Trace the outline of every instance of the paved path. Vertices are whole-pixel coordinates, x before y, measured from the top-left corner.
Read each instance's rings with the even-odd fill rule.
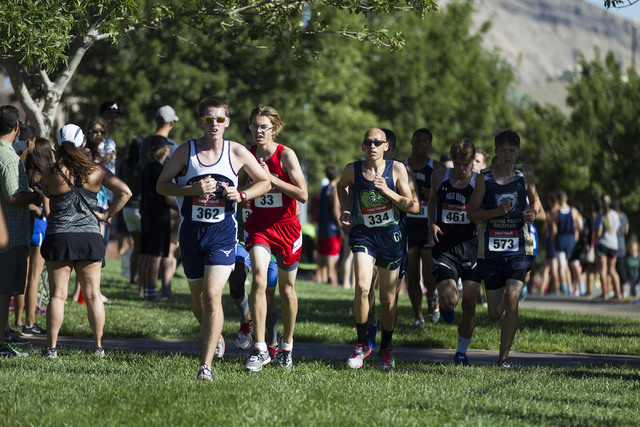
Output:
[[[520,308],[526,308],[555,310],[574,313],[618,316],[622,316],[636,320],[640,320],[640,304],[634,304],[630,302],[605,302],[600,299],[591,299],[584,297],[544,296],[528,296],[525,301],[520,303]]]

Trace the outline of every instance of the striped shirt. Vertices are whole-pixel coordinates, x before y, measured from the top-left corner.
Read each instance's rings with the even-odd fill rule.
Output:
[[[7,198],[19,192],[29,192],[28,182],[25,167],[9,142],[0,139],[0,203],[9,234],[8,245],[4,248],[0,249],[1,254],[12,248],[21,245],[29,247],[30,243],[30,235],[29,210],[28,205],[18,207],[8,204]]]

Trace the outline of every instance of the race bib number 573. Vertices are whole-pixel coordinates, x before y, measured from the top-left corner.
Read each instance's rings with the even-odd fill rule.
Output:
[[[496,252],[513,252],[518,251],[519,247],[519,236],[518,232],[514,230],[504,231],[491,230],[489,233],[489,245],[488,250]]]
[[[225,207],[226,201],[222,198],[193,196],[191,220],[199,222],[214,223],[222,221],[225,215]]]

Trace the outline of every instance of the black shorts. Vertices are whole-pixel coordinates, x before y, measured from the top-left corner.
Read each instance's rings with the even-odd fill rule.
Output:
[[[168,257],[170,254],[170,250],[171,232],[151,232],[153,233],[141,234],[141,254],[151,256]]]
[[[433,247],[428,242],[429,231],[428,226],[424,227],[414,227],[407,225],[406,230],[408,241],[408,247],[411,248],[419,246],[423,249],[430,249]]]
[[[478,236],[472,239],[461,243],[453,247],[443,251],[438,249],[438,244],[433,248],[432,253],[434,265],[434,274],[437,284],[444,280],[452,280],[457,281],[458,277],[463,281],[472,281],[480,283],[480,277],[477,270]]]
[[[596,246],[596,252],[600,257],[605,258],[605,257],[610,258],[615,258],[617,255],[617,250],[606,247],[599,243]]]
[[[58,233],[54,234],[46,234],[46,235],[41,247],[41,255],[47,261],[78,261],[82,260],[93,261],[101,261],[105,256],[105,244],[102,235],[95,233]]]
[[[376,261],[375,265],[390,270],[394,270],[402,267],[404,258],[406,260],[406,240],[404,239],[402,230],[397,230],[391,231],[382,229],[380,230],[374,230],[359,226],[352,229],[349,236],[349,244],[353,253],[362,252],[372,256]]]
[[[27,246],[18,245],[0,254],[0,263],[3,267],[0,276],[0,295],[20,295],[24,293],[27,273],[27,258],[28,250]]]
[[[520,255],[501,256],[488,259],[478,259],[478,271],[480,278],[485,281],[485,288],[488,290],[494,290],[499,289],[505,286],[507,280],[514,279],[524,283],[526,274],[532,267],[534,260],[533,256],[520,254]]]

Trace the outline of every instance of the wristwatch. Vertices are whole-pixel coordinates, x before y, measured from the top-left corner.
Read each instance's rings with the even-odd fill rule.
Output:
[[[247,200],[247,196],[246,192],[242,191],[239,192],[239,193],[241,197],[241,201],[244,202]]]

